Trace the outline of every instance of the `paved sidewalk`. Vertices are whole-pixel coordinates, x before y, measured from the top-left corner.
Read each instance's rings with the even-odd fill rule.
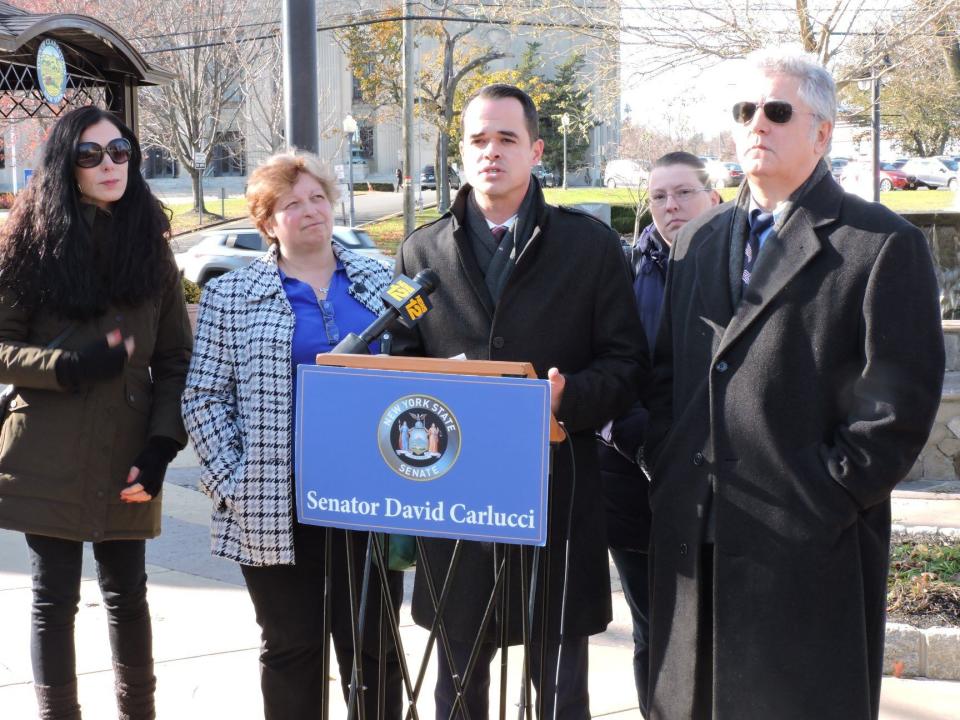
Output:
[[[170,470],[165,496],[164,533],[148,545],[149,596],[153,621],[158,682],[158,717],[162,720],[254,719],[262,717],[257,666],[258,633],[252,609],[236,565],[208,555],[208,500],[194,489],[198,470],[189,451],[177,458]],[[18,534],[0,530],[0,719],[25,720],[36,717],[29,656],[30,577],[23,538]],[[639,719],[631,668],[632,647],[629,614],[616,579],[614,583],[614,621],[607,632],[591,640],[590,671],[591,710],[595,717]],[[116,716],[105,618],[88,548],[77,628],[77,661],[84,717],[88,720],[107,720]],[[960,682],[886,679],[883,686],[882,720],[956,720],[960,715]],[[894,498],[894,517],[906,524],[931,521],[960,528],[960,512],[951,493],[937,495],[921,489],[904,489],[911,496]],[[402,634],[408,662],[416,664],[421,656],[427,633],[411,623],[408,602],[402,612]],[[428,673],[419,707],[421,718],[432,718],[433,668]],[[338,680],[331,678],[331,719],[346,717],[338,692]],[[510,717],[516,716],[518,662],[514,666],[508,692]],[[407,573],[408,597],[413,574]]]

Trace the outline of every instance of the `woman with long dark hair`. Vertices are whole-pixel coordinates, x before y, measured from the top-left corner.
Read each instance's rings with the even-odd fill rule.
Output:
[[[67,113],[52,127],[40,165],[0,231],[0,382],[13,385],[0,432],[0,527],[25,533],[33,574],[31,654],[40,718],[79,720],[73,623],[78,608],[83,542],[91,542],[108,622],[120,719],[148,720],[155,717],[151,626],[146,596],[145,541],[160,532],[160,490],[167,465],[187,441],[178,409],[193,343],[177,270],[168,244],[171,223],[140,173],[141,151],[135,135],[113,115],[92,106]]]

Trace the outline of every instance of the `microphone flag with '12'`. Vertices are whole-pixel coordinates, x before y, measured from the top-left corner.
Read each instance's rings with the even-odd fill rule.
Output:
[[[439,285],[439,281],[435,273],[430,269],[424,269],[413,278],[402,275],[398,275],[391,284],[381,295],[385,303],[396,310],[399,321],[407,328],[412,328],[432,307],[428,295]]]
[[[381,295],[387,307],[360,335],[350,333],[335,347],[331,350],[331,354],[369,354],[369,345],[381,337],[397,320],[410,329],[433,307],[427,296],[440,286],[440,279],[432,269],[421,270],[413,279],[399,274]]]

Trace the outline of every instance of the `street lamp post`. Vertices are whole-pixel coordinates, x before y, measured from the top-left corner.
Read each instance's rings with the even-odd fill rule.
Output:
[[[348,177],[349,187],[349,222],[351,228],[355,225],[354,186],[353,167],[352,156],[354,136],[357,131],[358,126],[356,121],[351,114],[347,114],[343,121],[343,129],[347,136],[348,140],[348,157],[349,173]]]
[[[570,122],[570,117],[568,113],[564,113],[561,117],[561,122],[563,133],[563,180],[562,185],[563,189],[567,189],[568,185],[567,174],[567,135]]]

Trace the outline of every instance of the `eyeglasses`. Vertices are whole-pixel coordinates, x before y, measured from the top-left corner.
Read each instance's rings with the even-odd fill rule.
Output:
[[[128,162],[132,151],[131,142],[125,138],[116,138],[107,143],[105,148],[94,142],[83,142],[76,145],[75,164],[80,168],[95,168],[101,164],[105,152],[115,164],[124,164]]]
[[[699,193],[708,191],[708,188],[680,188],[672,192],[655,191],[650,197],[651,204],[658,207],[665,205],[671,195],[677,203],[683,205],[690,201]]]
[[[758,109],[762,110],[767,119],[776,124],[786,124],[793,116],[793,106],[785,101],[770,101],[765,103],[745,102],[738,102],[733,107],[733,117],[738,124],[747,124],[753,119]]]

